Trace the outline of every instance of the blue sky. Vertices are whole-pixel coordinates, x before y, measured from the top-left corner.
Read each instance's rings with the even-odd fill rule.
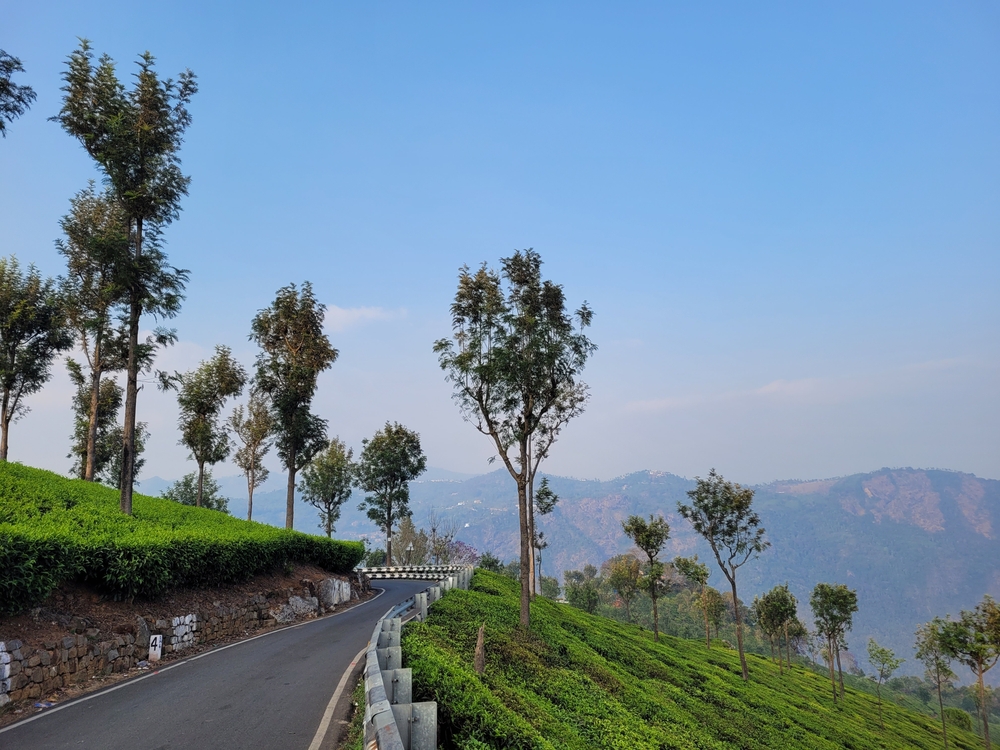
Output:
[[[429,347],[449,330],[448,310],[459,268],[533,246],[574,305],[586,299],[597,313],[591,336],[600,348],[584,375],[594,394],[587,413],[567,429],[546,467],[551,473],[604,478],[643,468],[703,476],[711,467],[744,482],[835,476],[890,466],[942,467],[1000,478],[1000,88],[1000,10],[995,3],[559,4],[247,3],[37,3],[6,4],[0,47],[22,59],[39,100],[0,143],[0,250],[57,275],[62,267],[52,245],[71,196],[97,174],[80,146],[46,118],[58,112],[63,61],[83,35],[129,74],[137,52],[151,50],[164,76],[192,68],[201,84],[181,160],[193,182],[180,219],[167,233],[169,259],[192,272],[184,311],[174,322],[182,343],[161,357],[160,367],[188,370],[223,342],[250,366],[249,321],[282,284],[312,280],[319,299],[330,306],[329,332],[341,358],[321,379],[315,408],[348,443],[356,446],[388,419],[420,431],[431,465],[472,474],[487,470],[492,446],[461,420]],[[60,364],[50,386],[31,400],[33,412],[11,430],[11,458],[61,471],[68,469],[69,386]],[[177,441],[174,401],[147,388],[138,405],[153,434],[145,473],[174,478],[194,467]]]

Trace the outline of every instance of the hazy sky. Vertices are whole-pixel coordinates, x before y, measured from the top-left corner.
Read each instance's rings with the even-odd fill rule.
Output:
[[[46,119],[58,111],[64,59],[84,36],[130,75],[137,52],[151,50],[164,76],[192,68],[200,84],[181,160],[193,182],[180,219],[166,232],[170,261],[192,271],[187,300],[175,324],[181,341],[157,363],[167,369],[189,369],[224,342],[249,366],[257,351],[247,340],[250,320],[284,284],[309,280],[329,310],[328,331],[341,359],[321,379],[315,408],[348,443],[356,446],[389,419],[419,430],[431,465],[474,474],[487,470],[492,446],[459,417],[430,345],[450,330],[448,311],[459,269],[533,246],[574,307],[586,299],[597,313],[591,336],[600,348],[584,374],[594,394],[586,414],[567,428],[546,467],[553,474],[605,478],[647,467],[694,477],[714,468],[744,482],[843,475],[888,466],[941,467],[1000,477],[1000,12],[997,3],[642,3],[13,3],[0,8],[0,47],[22,59],[39,100],[0,143],[0,249],[53,275],[63,272],[53,244],[70,197],[98,174],[79,144]],[[66,472],[68,465],[70,384],[60,363],[50,386],[31,399],[32,413],[11,429],[11,459]],[[174,400],[147,388],[140,394],[139,415],[151,425],[146,474],[175,478],[194,467],[178,444]]]

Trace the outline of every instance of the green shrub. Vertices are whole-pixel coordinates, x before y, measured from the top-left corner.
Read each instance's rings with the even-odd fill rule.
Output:
[[[364,551],[362,543],[339,541],[240,520],[215,511],[185,506],[162,498],[134,496],[132,517],[119,513],[117,490],[10,463],[0,464],[0,615],[23,611],[48,595],[60,582],[73,579],[88,582],[116,597],[157,597],[172,588],[217,585],[240,581],[291,563],[313,564],[331,572],[346,573],[359,562]]]
[[[945,723],[949,726],[953,726],[968,731],[972,732],[972,719],[969,713],[959,708],[953,707],[944,707],[944,715]]]

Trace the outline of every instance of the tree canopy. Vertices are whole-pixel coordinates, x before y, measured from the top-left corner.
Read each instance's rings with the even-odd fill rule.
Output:
[[[36,98],[36,94],[30,86],[14,83],[11,77],[16,73],[24,73],[24,68],[20,59],[11,55],[0,48],[0,136],[6,137],[7,124],[12,122],[25,113]]]
[[[51,376],[51,364],[55,356],[71,346],[72,339],[65,323],[64,315],[55,284],[52,279],[44,279],[33,265],[23,272],[15,256],[0,259],[0,461],[7,461],[8,455],[10,425],[29,411],[23,399],[40,390]]]
[[[356,467],[355,484],[367,494],[358,509],[367,511],[368,518],[386,532],[386,565],[393,565],[392,542],[393,525],[399,518],[410,516],[408,484],[426,470],[426,457],[422,450],[418,434],[398,423],[388,423],[371,438],[363,440],[363,447]]]
[[[179,153],[184,133],[192,120],[187,106],[197,90],[194,74],[186,69],[177,80],[161,79],[155,69],[155,58],[147,51],[138,58],[134,86],[128,90],[118,78],[113,60],[105,54],[94,64],[92,48],[85,38],[70,56],[63,76],[63,103],[58,115],[52,118],[77,140],[102,170],[113,197],[127,216],[133,252],[118,276],[123,280],[128,295],[126,381],[120,509],[127,514],[132,513],[132,493],[135,474],[138,376],[143,364],[139,331],[141,315],[149,312],[159,317],[173,317],[179,310],[188,273],[168,265],[160,244],[161,229],[179,216],[181,198],[187,194],[190,178],[181,173]]]
[[[585,301],[575,313],[568,312],[563,287],[541,277],[542,259],[531,248],[501,260],[501,271],[490,270],[485,263],[474,272],[465,266],[460,271],[457,291],[452,306],[452,337],[438,340],[434,346],[440,365],[454,388],[453,396],[464,418],[492,440],[497,454],[517,485],[519,520],[521,583],[520,624],[527,628],[530,619],[532,538],[530,487],[534,468],[531,444],[534,435],[549,445],[565,421],[583,407],[573,394],[585,393],[577,378],[596,347],[582,331],[591,324],[593,313]],[[548,447],[533,454],[537,461],[548,452]]]
[[[853,614],[858,611],[857,593],[843,584],[830,584],[821,582],[816,585],[810,597],[810,606],[814,614],[816,631],[826,639],[830,674],[834,700],[838,700],[837,685],[834,675],[834,662],[840,677],[840,691],[839,698],[843,699],[844,694],[843,675],[840,663],[840,653],[845,634],[853,625]]]
[[[277,452],[288,474],[286,489],[286,528],[293,528],[295,476],[317,453],[327,447],[326,421],[311,412],[311,404],[316,390],[318,376],[335,362],[339,353],[331,344],[323,329],[326,308],[315,298],[310,282],[304,282],[300,290],[293,284],[280,288],[271,306],[258,312],[253,321],[250,337],[262,350],[256,361],[256,385],[270,399]]]
[[[650,515],[648,521],[637,515],[632,515],[622,523],[623,531],[647,557],[648,562],[644,574],[645,589],[652,600],[654,640],[659,641],[659,627],[657,601],[661,592],[664,566],[658,557],[670,535],[670,526],[663,517]]]
[[[737,602],[737,570],[749,561],[760,555],[770,544],[764,537],[765,532],[758,514],[752,508],[753,490],[728,481],[712,469],[707,479],[696,478],[696,488],[687,492],[692,504],[678,503],[678,511],[709,544],[720,568],[731,585],[735,615],[738,647],[744,680],[750,678],[743,645],[742,617]]]
[[[355,471],[352,449],[348,448],[339,438],[334,437],[325,450],[316,455],[303,471],[299,488],[305,501],[318,509],[320,516],[320,526],[330,538],[341,513],[341,507],[351,496]]]

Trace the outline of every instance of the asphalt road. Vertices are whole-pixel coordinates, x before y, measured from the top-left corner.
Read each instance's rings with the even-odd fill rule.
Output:
[[[318,619],[209,652],[82,697],[0,730],[0,750],[55,750],[61,748],[84,748],[96,750],[179,749],[307,750],[340,679],[356,655],[366,646],[376,621],[391,607],[428,586],[427,581],[378,581],[377,586],[386,590],[382,596],[334,616]]]

